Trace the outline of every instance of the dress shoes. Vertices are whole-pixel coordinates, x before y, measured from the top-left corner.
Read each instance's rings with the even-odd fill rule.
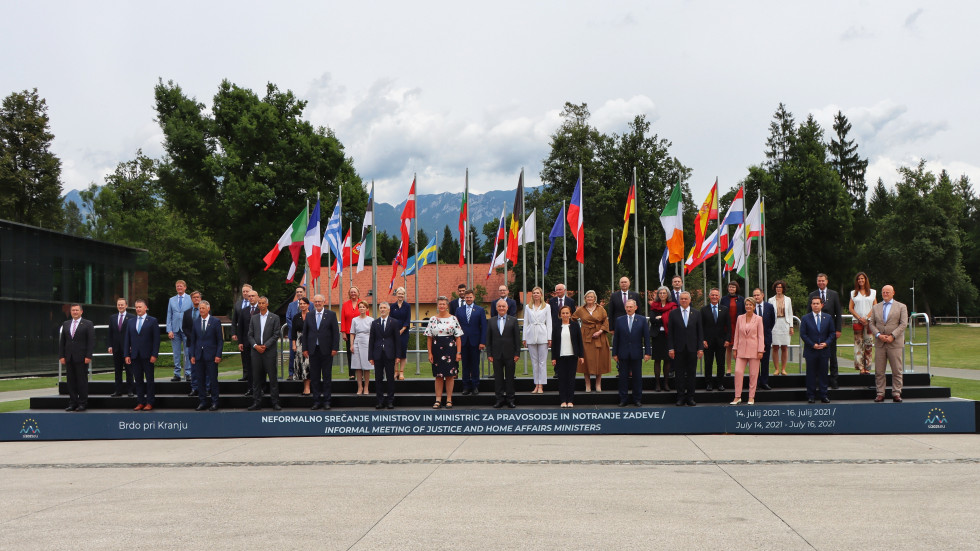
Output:
[[[244,393],[244,396],[252,396],[253,394],[253,390],[254,389],[250,388]]]
[[[323,406],[319,403],[314,403],[310,409],[315,411],[316,410],[320,410],[322,407]]]
[[[510,408],[516,408],[516,404],[514,400],[509,400],[507,403],[507,407]]]
[[[382,402],[378,402],[375,406],[376,411],[377,410],[380,410],[384,408],[384,404]]]
[[[261,409],[261,406],[259,405],[260,404],[254,403],[246,409],[248,410],[246,411],[256,411]]]
[[[237,382],[246,382],[247,380],[247,379],[243,377],[238,379],[237,378]]]
[[[133,411],[139,411],[143,410],[145,406],[143,404],[139,404],[133,408]]]
[[[903,400],[900,395],[893,395],[893,402],[897,403],[901,403]],[[79,408],[80,410],[84,408]]]
[[[76,410],[76,406],[70,405],[64,409],[67,412],[73,412]]]
[[[505,403],[504,400],[499,400],[495,402],[493,406],[495,409],[499,409],[502,408]]]
[[[195,408],[195,411],[203,411],[209,408],[208,407],[206,404],[202,403]]]
[[[151,404],[147,404],[143,407],[143,411],[150,411],[154,409],[154,406]]]
[[[323,410],[328,411],[326,410],[331,410],[331,406],[329,402],[325,402],[322,407],[323,407]]]
[[[171,382],[180,382],[181,380],[182,379],[178,376],[175,376],[171,378]]]
[[[807,403],[809,404],[813,404],[815,403],[815,399],[811,397],[807,399]]]
[[[128,397],[134,397],[134,393],[133,392],[129,392],[128,395]]]
[[[642,407],[642,402],[640,401],[636,401],[632,404],[636,407]]]
[[[724,386],[722,385],[718,385],[717,390],[720,392],[722,392],[726,390]]]
[[[618,407],[626,407],[627,405],[627,401],[625,400],[621,400],[618,405]]]
[[[122,393],[117,391],[109,395],[111,397],[121,397],[122,395]]]
[[[831,402],[831,400],[827,397],[825,396],[820,399],[821,403],[822,403],[826,404]]]
[[[80,406],[75,409],[76,412],[85,412],[87,408],[85,407],[87,406]]]
[[[275,403],[272,407],[273,410],[276,411],[281,411],[282,409],[281,405],[280,405],[277,403]]]
[[[207,409],[210,411],[218,411],[219,407],[218,409],[217,403],[213,404]]]
[[[472,391],[472,395],[477,396],[475,395],[479,395],[479,390],[478,388],[474,388]]]
[[[685,401],[682,399],[678,399],[675,404],[678,407],[684,406],[685,405]]]
[[[772,388],[771,386],[767,384],[764,384],[759,387],[760,388],[763,390],[768,390],[766,391],[772,390]]]
[[[464,389],[462,393],[463,396],[468,396],[473,394],[471,393],[473,393],[471,389]]]
[[[685,403],[686,403],[687,406],[692,407],[696,406],[697,405],[694,399],[692,398],[688,398]]]
[[[839,385],[837,379],[835,379],[831,381],[830,386],[831,389],[835,390],[839,389]]]
[[[198,392],[197,390],[193,390],[187,394],[190,397],[195,397],[199,396]]]
[[[874,398],[874,402],[879,403],[883,402],[884,400],[884,395],[879,394]]]
[[[713,389],[712,385],[708,384],[705,389],[707,391],[712,391]]]
[[[395,408],[394,407],[393,402],[389,402],[386,404],[386,408],[390,410]]]

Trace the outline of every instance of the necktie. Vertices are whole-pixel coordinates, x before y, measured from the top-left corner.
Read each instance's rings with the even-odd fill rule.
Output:
[[[182,301],[183,295],[178,295],[178,310],[181,311],[182,311]]]
[[[883,315],[884,321],[887,321],[888,316],[890,311],[891,301],[887,301],[884,303],[883,310]]]
[[[254,315],[256,308],[255,306],[251,306],[250,311],[250,316],[253,315]]]
[[[820,316],[816,314],[814,314],[814,315],[816,322],[816,326],[819,333],[820,327]]]
[[[498,326],[499,332],[502,336],[503,335],[504,331],[504,317],[502,317],[504,316],[498,317]]]
[[[718,316],[717,305],[712,305],[714,321],[717,322],[718,318]]]
[[[319,329],[322,317],[322,311],[318,311],[316,317],[316,323],[317,329]]]
[[[824,303],[826,302],[826,298],[825,291],[823,290],[821,290],[821,299]]]
[[[124,314],[120,313],[118,321],[118,329],[121,330],[123,323],[124,318]]]
[[[470,322],[471,316],[472,308],[469,304],[467,307],[467,311],[466,316],[467,322]]]
[[[625,306],[627,299],[627,293],[625,292],[622,293],[623,297],[623,303]]]
[[[141,331],[141,328],[144,320],[143,316],[140,316],[138,319],[137,327],[137,331],[138,335]]]
[[[78,320],[73,320],[71,327],[70,334],[72,338],[74,337],[76,330],[78,322]]]
[[[633,316],[628,316],[628,328],[630,332],[631,332],[633,320]]]
[[[202,318],[202,335],[205,331],[206,333],[207,322],[207,318]]]
[[[384,334],[386,323],[385,324],[386,320],[385,318],[382,318],[381,323],[382,336]]]
[[[683,314],[684,324],[686,328],[688,324],[688,310],[686,309],[683,310]]]

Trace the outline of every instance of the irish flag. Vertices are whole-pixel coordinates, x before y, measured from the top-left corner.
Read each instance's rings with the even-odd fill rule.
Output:
[[[299,214],[281,236],[273,248],[264,258],[266,265],[264,270],[268,270],[272,265],[282,250],[288,248],[292,257],[292,263],[288,273],[286,283],[292,283],[297,267],[299,252],[303,247],[307,226],[307,220],[308,214],[305,206]]]
[[[672,263],[684,260],[683,215],[683,209],[680,183],[678,183],[673,190],[669,200],[665,208],[660,217],[660,221],[665,231],[668,254],[668,262]]]

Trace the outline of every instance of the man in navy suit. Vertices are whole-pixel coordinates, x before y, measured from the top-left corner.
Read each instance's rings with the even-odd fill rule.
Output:
[[[517,312],[521,309],[522,305],[517,301],[515,299],[509,298],[509,291],[506,284],[501,284],[498,288],[498,298],[492,301],[492,304],[490,305],[491,317],[497,316],[496,303],[501,300],[506,301],[508,308],[506,312],[508,316],[515,317],[517,316]]]
[[[763,390],[771,390],[771,386],[768,384],[769,374],[769,366],[772,343],[772,331],[775,325],[776,319],[775,307],[771,304],[767,302],[761,288],[754,288],[752,295],[757,304],[756,311],[756,315],[762,315],[764,336],[764,353],[760,363],[760,370],[758,380],[758,386]]]
[[[625,305],[625,314],[617,319],[615,330],[613,335],[612,354],[613,360],[618,363],[619,395],[620,399],[619,406],[623,408],[627,405],[629,382],[632,378],[632,403],[638,407],[642,405],[642,362],[649,359],[652,352],[652,348],[649,325],[645,316],[635,314],[638,305],[634,299],[628,299]]]
[[[835,334],[836,326],[833,317],[822,312],[824,304],[822,299],[818,295],[810,298],[810,306],[811,314],[805,315],[801,321],[800,336],[804,346],[803,354],[806,361],[806,382],[808,403],[814,403],[817,392],[817,386],[819,382],[819,396],[822,403],[830,403],[827,395],[828,383],[828,367],[830,358],[836,338]]]
[[[506,403],[509,408],[515,408],[515,373],[516,363],[519,359],[521,348],[521,341],[517,319],[507,314],[508,303],[504,298],[500,298],[495,304],[497,315],[491,319],[488,325],[486,342],[488,351],[488,359],[493,366],[495,385],[496,401],[493,407],[499,409]]]
[[[450,315],[455,315],[458,308],[462,307],[465,303],[465,299],[466,285],[463,283],[459,283],[457,290],[457,298],[449,302],[449,311]]]
[[[690,306],[691,296],[689,292],[685,291],[680,293],[679,308],[671,312],[668,321],[667,335],[668,339],[668,354],[672,361],[672,367],[675,371],[675,375],[677,394],[676,406],[686,405],[691,406],[697,405],[694,399],[697,360],[703,356],[704,335],[700,312]]]
[[[630,282],[629,278],[624,276],[619,281],[619,285],[620,289],[612,291],[608,307],[609,325],[613,332],[616,332],[618,318],[627,314],[625,305],[628,300],[633,300],[638,304],[640,300],[640,295],[636,292],[630,290]]]
[[[672,279],[672,287],[669,291],[669,301],[675,303],[680,304],[680,295],[683,291],[683,278],[679,275],[675,275]]]
[[[312,410],[330,409],[333,357],[339,352],[340,330],[336,316],[332,311],[324,307],[325,297],[321,294],[316,294],[313,299],[314,310],[307,315],[302,336],[303,351],[304,357],[309,358],[310,370],[311,388],[313,399]]]
[[[394,389],[394,363],[399,354],[401,339],[399,338],[400,322],[389,316],[391,306],[386,302],[381,302],[378,306],[379,317],[372,322],[369,337],[368,357],[369,361],[375,368],[377,403],[375,409],[393,409]]]
[[[202,298],[200,291],[195,291],[189,294],[193,306],[184,312],[182,325],[183,333],[187,336],[188,342],[188,347],[190,347],[190,337],[194,327],[194,323],[200,320],[199,305]],[[193,397],[199,395],[198,380],[200,379],[194,370],[194,366],[192,362],[191,367],[191,392],[187,395]]]
[[[81,304],[71,304],[70,309],[71,320],[64,321],[62,326],[59,341],[59,362],[65,366],[69,396],[69,404],[65,411],[86,411],[88,394],[88,369],[92,361],[95,343],[94,334],[94,323],[81,317],[83,312]]]
[[[202,300],[198,305],[199,318],[193,325],[193,329],[190,335],[191,355],[191,362],[195,367],[194,371],[199,389],[199,404],[195,411],[202,411],[206,408],[215,412],[218,408],[219,391],[218,378],[218,365],[221,361],[223,348],[223,333],[220,321],[215,317],[210,316],[210,303]],[[208,408],[208,396],[209,392],[211,397],[211,404]]]
[[[133,411],[151,411],[154,407],[155,398],[154,383],[154,371],[155,363],[159,354],[160,338],[160,332],[157,319],[152,316],[147,315],[147,306],[144,300],[140,299],[135,302],[136,316],[129,321],[124,340],[125,361],[132,366],[137,388],[137,399],[138,403]]]
[[[560,310],[562,306],[568,306],[574,314],[576,306],[574,301],[566,295],[566,286],[562,283],[560,283],[555,286],[554,295],[550,298],[548,302],[551,307],[552,321],[552,328],[557,327],[561,325],[560,316]]]
[[[704,334],[704,375],[706,383],[706,391],[712,391],[715,387],[720,391],[724,391],[723,379],[725,370],[725,352],[732,339],[732,331],[728,309],[720,303],[721,296],[719,289],[714,288],[709,291],[709,304],[702,307],[701,312],[702,323]]]
[[[107,345],[107,350],[113,357],[115,377],[115,385],[112,397],[118,397],[122,395],[123,389],[123,372],[125,375],[127,392],[129,396],[134,396],[134,388],[132,372],[125,360],[124,344],[127,322],[135,316],[127,312],[128,303],[125,298],[119,297],[116,302],[117,313],[111,315],[108,320]]]
[[[816,281],[818,289],[809,294],[808,301],[815,297],[820,297],[823,302],[823,313],[832,317],[835,324],[835,341],[829,345],[830,350],[829,355],[829,384],[832,389],[838,389],[838,375],[837,346],[836,339],[840,339],[843,320],[842,316],[843,310],[842,303],[839,294],[835,291],[828,288],[828,278],[826,274],[822,273],[817,275]]]
[[[463,395],[479,395],[479,387],[480,373],[479,368],[481,352],[485,349],[487,320],[485,310],[474,303],[475,295],[472,290],[464,290],[465,304],[456,309],[456,316],[464,333],[461,339],[461,352]]]

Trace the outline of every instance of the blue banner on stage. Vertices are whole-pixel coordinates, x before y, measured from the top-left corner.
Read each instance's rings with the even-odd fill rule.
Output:
[[[907,402],[900,404],[759,405],[685,408],[545,409],[487,410],[482,409],[447,411],[409,410],[382,412],[341,411],[335,412],[169,412],[135,413],[127,412],[49,413],[33,412],[0,414],[0,441],[59,440],[274,437],[309,436],[472,434],[716,434],[884,434],[907,433],[976,433],[976,403],[971,401]]]

